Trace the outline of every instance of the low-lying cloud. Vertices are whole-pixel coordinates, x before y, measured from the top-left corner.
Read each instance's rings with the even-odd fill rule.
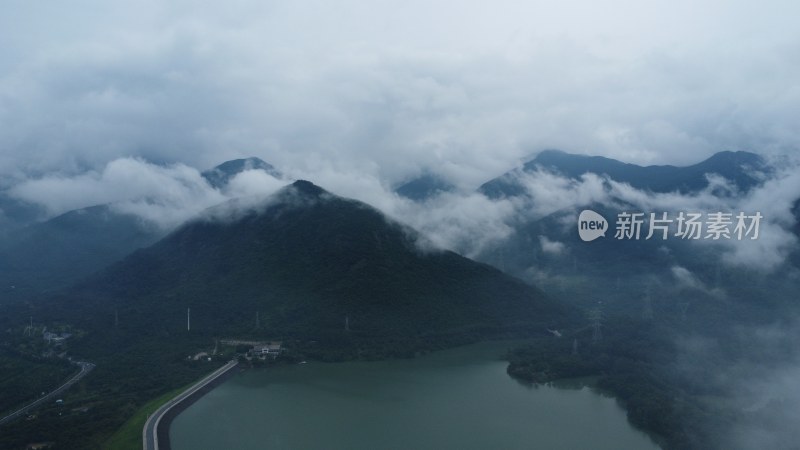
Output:
[[[43,206],[51,217],[73,210],[91,206],[108,204],[118,212],[135,215],[165,229],[170,229],[197,215],[203,210],[232,198],[252,196],[266,196],[286,184],[259,170],[247,170],[236,175],[222,191],[212,188],[198,170],[183,164],[158,165],[136,158],[123,158],[112,161],[100,171],[90,171],[73,177],[56,174],[26,180],[10,189],[10,194],[18,199]]]
[[[799,342],[797,317],[787,316],[770,324],[742,326],[734,327],[721,336],[683,336],[676,341],[680,356],[675,368],[710,394],[701,400],[710,403],[709,407],[722,413],[715,419],[724,418],[708,428],[715,438],[720,448],[741,449],[787,449],[796,447],[800,434],[797,424],[800,419],[800,389],[797,385],[797,380],[800,375],[800,356],[797,352]],[[732,345],[746,347],[748,351],[733,359],[726,358],[726,348]]]
[[[423,202],[415,202],[394,193],[389,182],[377,176],[375,167],[365,166],[362,171],[354,170],[348,165],[339,166],[321,163],[312,168],[279,168],[287,174],[286,180],[279,180],[260,170],[245,170],[234,177],[220,191],[211,187],[197,169],[181,164],[161,165],[134,158],[122,158],[111,162],[101,170],[70,176],[55,174],[26,180],[11,188],[10,193],[17,198],[41,205],[52,215],[83,207],[109,203],[119,211],[134,214],[165,227],[172,227],[212,206],[233,198],[266,197],[293,179],[307,179],[336,194],[366,202],[393,218],[422,232],[434,245],[455,250],[467,256],[477,257],[511,238],[519,227],[551,215],[564,213],[564,230],[574,227],[573,210],[599,203],[613,209],[674,214],[678,212],[738,212],[762,214],[758,240],[694,240],[691,245],[719,247],[722,263],[768,271],[780,265],[797,246],[797,239],[792,231],[795,221],[792,208],[800,193],[800,172],[796,163],[786,163],[760,185],[746,193],[736,192],[731,182],[710,174],[708,187],[692,194],[647,192],[594,174],[586,174],[578,179],[571,179],[540,169],[529,172],[515,171],[511,178],[524,188],[525,195],[492,200],[475,191],[464,189],[442,193]],[[538,244],[543,251],[553,254],[568,252],[568,246],[552,236],[542,236]],[[720,190],[732,194],[719,197]],[[614,238],[610,231],[605,239]]]

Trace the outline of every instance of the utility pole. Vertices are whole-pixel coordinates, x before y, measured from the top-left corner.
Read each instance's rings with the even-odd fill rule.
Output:
[[[190,331],[190,308],[187,308],[187,331]]]

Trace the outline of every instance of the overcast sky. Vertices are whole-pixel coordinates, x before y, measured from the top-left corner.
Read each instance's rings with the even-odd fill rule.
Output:
[[[74,173],[101,168],[118,157],[138,156],[154,162],[184,162],[201,170],[233,157],[256,155],[284,170],[306,173],[337,171],[367,173],[393,184],[426,168],[443,173],[462,187],[472,187],[505,171],[544,148],[560,148],[569,152],[606,155],[638,163],[691,163],[722,149],[790,153],[800,145],[800,34],[795,20],[800,14],[798,2],[706,1],[423,1],[337,1],[119,2],[80,0],[69,2],[8,0],[0,20],[0,174],[11,178],[60,170]]]

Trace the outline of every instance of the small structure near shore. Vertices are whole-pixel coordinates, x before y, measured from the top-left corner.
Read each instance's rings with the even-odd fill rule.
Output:
[[[264,359],[269,356],[273,358],[277,358],[283,350],[281,341],[274,341],[266,344],[254,346],[250,353],[251,357],[258,357]]]

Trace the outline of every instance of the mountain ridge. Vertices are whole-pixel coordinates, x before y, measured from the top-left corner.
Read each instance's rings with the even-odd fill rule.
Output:
[[[754,153],[739,151],[735,152],[727,151],[719,152],[706,159],[695,164],[685,166],[659,165],[641,166],[601,156],[592,156],[572,154],[557,150],[545,150],[538,154],[535,158],[512,170],[481,185],[477,190],[491,198],[511,197],[525,194],[524,187],[516,181],[516,177],[522,174],[529,174],[539,169],[576,179],[588,172],[611,178],[615,181],[629,184],[635,188],[660,193],[677,191],[684,194],[700,190],[708,186],[707,174],[717,174],[731,181],[739,190],[746,191],[760,183],[762,179],[758,172],[766,173],[772,170],[761,156]]]

